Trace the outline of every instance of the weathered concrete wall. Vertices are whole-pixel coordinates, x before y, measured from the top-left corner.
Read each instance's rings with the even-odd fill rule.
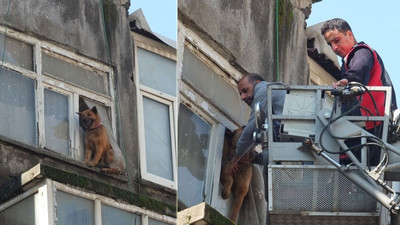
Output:
[[[271,80],[274,73],[274,57],[274,28],[273,11],[275,6],[273,1],[249,0],[209,0],[205,1],[187,0],[182,1],[178,1],[178,9],[203,30],[213,39],[228,50],[236,59],[237,63],[248,71],[256,72]]]
[[[7,145],[3,142],[0,142],[0,156],[1,160],[0,169],[0,184],[4,184],[8,180],[10,179],[10,176],[18,175],[22,172],[27,170],[39,163],[39,159],[21,149],[14,146]]]
[[[127,170],[133,182],[137,176],[138,178],[139,168],[138,162],[139,152],[137,123],[136,96],[136,88],[133,82],[134,62],[134,58],[133,43],[127,15],[126,8],[112,4],[108,1],[105,1],[104,10],[105,19],[107,22],[106,29],[107,27],[108,40],[110,52],[111,62],[114,67],[115,74],[116,96],[116,101],[117,121],[118,127],[117,131],[119,139],[118,142],[121,148],[125,150],[126,154]]]
[[[115,92],[116,97],[117,141],[122,149],[126,152],[127,170],[134,192],[146,193],[139,180],[139,155],[136,101],[136,87],[132,79],[135,67],[134,62],[133,40],[127,18],[127,12],[131,0],[103,0],[103,8],[106,30],[104,30],[102,15],[101,0],[45,0],[11,1],[9,12],[7,17],[8,0],[0,0],[0,24],[9,26],[14,29],[53,43],[93,59],[101,61],[106,64],[110,63],[114,70]],[[0,170],[0,184],[11,174],[17,174],[25,171],[42,160],[58,161],[55,155],[46,156],[46,152],[39,151],[38,155],[30,149],[8,146],[3,141],[0,145],[0,157],[5,160]],[[161,193],[158,199],[173,205],[175,204],[175,196],[171,192]],[[129,185],[125,182],[120,182],[123,188],[128,189]],[[151,187],[148,192],[155,192],[159,187]],[[112,180],[111,178],[110,183],[119,183]],[[64,166],[72,166],[70,162]]]
[[[278,0],[278,27],[279,69],[279,79],[288,84],[307,84],[309,71],[307,59],[307,48],[306,25],[305,21],[311,12],[311,8],[312,0]]]
[[[196,24],[199,28],[200,32],[205,32],[210,36],[212,40],[218,43],[231,53],[239,66],[250,72],[256,72],[263,76],[266,80],[271,81],[277,80],[292,84],[305,84],[307,80],[308,66],[306,59],[306,51],[305,20],[309,13],[312,0],[280,0],[274,1],[252,0],[209,0],[205,1],[189,0],[178,1],[178,8],[184,24]],[[279,10],[278,16],[279,26],[279,76],[276,75],[277,66],[276,43],[276,2],[278,2]],[[217,47],[215,51],[220,51]]]
[[[98,48],[106,46],[101,21],[99,0],[89,0],[85,1],[75,0],[64,1],[56,0],[33,0],[31,1],[11,1],[7,24],[12,27],[24,32],[30,33],[36,36],[59,43],[74,49],[82,54],[106,61],[107,57],[105,48]],[[5,19],[9,0],[0,0],[1,7],[0,12],[0,18]],[[5,24],[5,20],[0,21]]]

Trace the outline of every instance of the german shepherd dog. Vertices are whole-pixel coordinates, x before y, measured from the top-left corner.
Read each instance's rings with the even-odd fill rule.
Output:
[[[230,198],[231,190],[234,194],[234,200],[232,208],[230,214],[229,219],[234,222],[236,222],[245,196],[247,195],[252,177],[252,165],[251,161],[255,158],[256,154],[254,148],[248,151],[240,160],[234,170],[229,165],[230,158],[235,154],[236,144],[244,128],[239,128],[233,132],[227,129],[226,129],[223,149],[223,153],[222,160],[223,164],[221,170],[220,181],[223,187],[222,192],[222,197],[225,199]]]
[[[100,166],[100,162],[106,165],[100,170],[103,172],[117,174],[121,174],[125,168],[125,161],[122,152],[118,149],[113,149],[111,145],[108,137],[106,128],[101,124],[101,119],[98,113],[96,106],[95,106],[90,109],[85,110],[82,112],[78,112],[81,118],[82,126],[85,131],[85,154],[84,163],[91,167],[96,166]]]

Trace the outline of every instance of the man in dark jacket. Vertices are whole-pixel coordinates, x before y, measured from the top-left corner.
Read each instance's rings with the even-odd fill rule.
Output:
[[[326,21],[322,27],[321,32],[327,43],[338,56],[342,57],[342,79],[333,84],[334,88],[341,86],[345,86],[350,82],[359,82],[366,86],[392,86],[392,96],[391,111],[397,109],[396,98],[393,86],[380,57],[377,52],[363,42],[357,42],[349,25],[345,20],[338,18],[330,20]],[[372,98],[368,95],[364,93],[360,109],[354,110],[351,115],[366,116],[384,116],[384,110],[385,96],[383,92],[372,92]],[[366,124],[366,130],[371,133],[381,137],[380,129],[381,123],[368,121]],[[375,149],[370,149],[369,153],[370,165],[377,165],[379,161],[380,151]],[[342,111],[346,111],[352,107],[352,105],[343,104]],[[341,155],[342,163],[348,163],[347,155]],[[359,159],[360,151],[356,151],[355,154]],[[374,102],[376,103],[377,109],[375,109]]]

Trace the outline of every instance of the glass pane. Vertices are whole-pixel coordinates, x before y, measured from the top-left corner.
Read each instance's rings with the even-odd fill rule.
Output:
[[[141,223],[141,217],[138,215],[113,207],[106,205],[102,205],[102,225],[140,225]]]
[[[3,51],[4,53],[4,61],[5,61],[24,68],[29,70],[33,70],[33,49],[32,45],[27,44],[18,40],[12,38],[8,36],[5,38],[4,34],[0,34],[0,60],[2,60],[3,56]],[[4,45],[5,47],[5,53],[4,50]],[[3,42],[6,41],[6,43]]]
[[[59,225],[94,225],[94,220],[93,222],[94,214],[94,202],[89,200],[72,195],[64,192],[58,191],[56,195],[56,199],[57,203],[56,211]]]
[[[176,73],[176,62],[170,59],[164,57],[145,50],[138,47],[138,57],[140,84],[145,85],[154,89],[168,94],[172,96],[176,96],[176,84],[177,80]]]
[[[69,117],[68,100],[68,96],[63,95],[53,91],[46,89],[44,91],[45,132],[46,148],[47,148],[65,155],[69,155]]]
[[[105,79],[106,75],[107,74],[103,73],[99,74],[93,71],[87,70],[72,64],[72,62],[67,62],[49,55],[43,52],[42,56],[43,66],[43,72],[57,77],[75,84],[103,94],[109,94],[106,88],[107,82]]]
[[[35,100],[35,86],[34,80],[4,68],[0,68],[0,134],[7,137],[29,145],[37,146],[37,136]]]
[[[169,224],[159,221],[149,218],[148,223],[149,221],[149,225],[167,225]]]
[[[145,139],[147,167],[147,172],[165,178],[169,180],[173,180],[172,150],[171,141],[170,125],[170,121],[169,106],[150,99],[143,96],[144,119],[145,133]]]
[[[34,195],[31,196],[12,206],[1,212],[0,213],[0,224],[5,225],[34,225],[35,223],[35,206]]]
[[[181,104],[179,109],[178,128],[178,176],[178,195],[179,201],[189,207],[204,201],[204,190],[207,159],[209,154],[209,142],[211,129],[211,125],[202,119],[188,108]]]
[[[241,101],[237,88],[231,85],[219,74],[218,74],[211,69],[189,50],[185,48],[184,50],[182,74],[182,79],[190,82],[194,87],[198,91],[205,95],[209,99],[210,99],[227,114],[239,120],[242,124],[246,124],[251,110],[245,103]]]

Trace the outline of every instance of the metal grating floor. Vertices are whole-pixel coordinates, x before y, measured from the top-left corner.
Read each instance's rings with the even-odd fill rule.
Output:
[[[375,225],[379,224],[379,217],[372,217],[370,216],[366,217],[344,216],[340,217],[336,216],[335,217],[329,216],[312,216],[290,215],[286,215],[280,214],[282,215],[270,215],[270,225]]]
[[[377,202],[365,192],[342,175],[334,168],[319,167],[311,168],[302,168],[302,166],[282,167],[278,167],[272,166],[269,170],[269,175],[273,181],[269,185],[270,195],[272,199],[270,210],[273,214],[277,214],[281,213],[286,214],[290,211],[290,213],[300,213],[305,211],[314,212],[360,212],[377,213]]]

